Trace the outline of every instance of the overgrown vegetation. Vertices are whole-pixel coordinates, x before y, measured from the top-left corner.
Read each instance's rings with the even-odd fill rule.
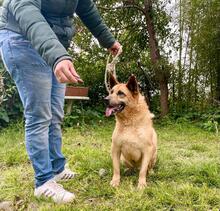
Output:
[[[73,127],[69,128],[64,127],[63,138],[63,150],[68,159],[69,165],[73,169],[79,174],[75,180],[71,182],[63,183],[64,187],[71,191],[75,192],[77,197],[75,202],[69,205],[56,205],[51,202],[35,199],[33,195],[33,171],[26,154],[22,124],[16,124],[2,131],[0,135],[0,201],[10,201],[17,210],[76,210],[199,210],[219,210],[220,206],[220,180],[219,176],[220,172],[219,136],[211,132],[207,132],[187,122],[178,123],[170,120],[164,121],[160,121],[155,125],[159,136],[159,155],[157,164],[154,172],[151,172],[148,180],[149,186],[143,191],[137,191],[137,173],[131,176],[126,176],[122,167],[122,182],[120,187],[116,190],[110,187],[109,183],[112,175],[112,167],[110,155],[111,135],[114,124],[112,120],[103,119],[102,121],[96,120],[90,125],[86,125],[80,122]],[[106,175],[99,177],[99,169],[106,169]]]
[[[198,117],[204,124],[205,129],[215,128],[213,125],[219,125],[219,112],[220,102],[219,95],[220,91],[219,44],[219,33],[220,5],[218,0],[208,1],[186,0],[188,1],[155,1],[141,0],[123,1],[110,0],[106,1],[96,1],[98,7],[107,24],[111,29],[113,33],[123,45],[123,53],[117,66],[117,73],[119,81],[125,82],[132,72],[136,75],[143,93],[147,96],[150,103],[150,107],[153,112],[159,115],[162,111],[161,96],[163,87],[168,88],[168,96],[164,90],[163,100],[169,103],[169,116],[187,117],[193,114],[193,118]],[[75,38],[72,47],[68,50],[74,59],[74,64],[77,70],[85,82],[84,86],[90,86],[90,103],[85,105],[95,107],[99,107],[106,93],[104,85],[104,74],[107,54],[105,50],[101,49],[92,36],[79,20],[77,17],[75,20],[78,32]],[[5,100],[1,106],[0,111],[0,127],[4,127],[11,121],[22,116],[22,109],[15,86],[1,64],[0,69],[0,75],[5,76]],[[156,63],[152,59],[152,47],[150,43],[151,39],[147,17],[152,20],[151,24],[155,32],[156,45],[155,46],[160,54]],[[163,75],[163,82],[159,80],[157,70],[159,71],[159,75]],[[85,108],[85,110],[93,111],[93,109]],[[150,13],[150,17],[146,16]],[[77,47],[78,51],[74,51]]]

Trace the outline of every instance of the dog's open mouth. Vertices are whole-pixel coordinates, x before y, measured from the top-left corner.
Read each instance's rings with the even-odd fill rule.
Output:
[[[122,111],[125,107],[125,104],[123,103],[115,105],[110,105],[106,108],[105,115],[108,117],[116,113],[118,113]]]

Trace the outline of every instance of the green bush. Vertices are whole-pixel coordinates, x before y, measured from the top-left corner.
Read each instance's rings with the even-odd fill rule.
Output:
[[[0,128],[8,125],[10,121],[13,121],[18,119],[22,117],[23,108],[15,85],[13,81],[10,76],[3,67],[3,65],[4,64],[0,63],[0,76],[3,76],[4,78],[4,90],[2,94],[1,92],[0,95],[4,94],[3,95],[3,101],[0,108]]]
[[[90,125],[94,125],[99,124],[107,120],[107,119],[104,114],[104,111],[105,109],[103,105],[92,107],[87,105],[83,105],[83,103],[78,102],[73,105],[71,114],[67,115],[65,115],[64,119],[63,126],[66,127],[80,126],[89,124]]]

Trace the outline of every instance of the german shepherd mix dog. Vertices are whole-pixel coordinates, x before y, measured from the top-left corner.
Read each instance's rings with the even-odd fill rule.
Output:
[[[138,188],[142,189],[147,185],[146,181],[146,177],[149,171],[154,165],[156,161],[157,151],[157,136],[152,123],[153,114],[149,110],[146,102],[144,96],[141,95],[139,91],[138,84],[134,75],[131,76],[126,84],[120,83],[115,79],[113,75],[110,75],[110,88],[111,90],[109,94],[105,99],[108,104],[106,111],[106,116],[111,116],[109,115],[115,114],[116,120],[116,125],[112,137],[112,143],[111,150],[113,165],[113,177],[110,184],[114,187],[119,186],[120,182],[120,160],[130,169],[136,168],[140,170],[138,184]]]

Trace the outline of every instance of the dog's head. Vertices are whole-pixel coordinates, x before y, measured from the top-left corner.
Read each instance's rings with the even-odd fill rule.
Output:
[[[111,89],[109,94],[105,99],[107,103],[106,114],[106,116],[110,116],[113,114],[121,113],[126,112],[127,108],[132,107],[134,107],[137,102],[137,101],[139,94],[139,90],[137,81],[134,75],[131,75],[127,83],[126,84],[120,83],[115,79],[115,78],[111,73],[110,78],[110,89]]]

